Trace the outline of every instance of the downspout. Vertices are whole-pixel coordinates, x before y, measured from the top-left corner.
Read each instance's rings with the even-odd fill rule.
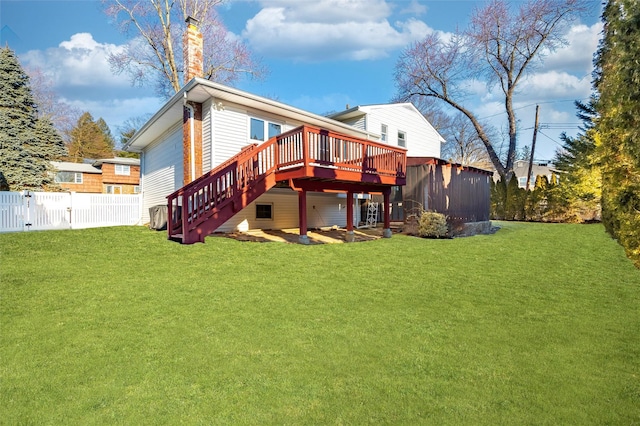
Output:
[[[191,182],[196,179],[195,162],[195,136],[194,123],[195,111],[193,107],[187,101],[187,94],[185,91],[183,99],[183,106],[189,109],[190,131],[190,160]]]

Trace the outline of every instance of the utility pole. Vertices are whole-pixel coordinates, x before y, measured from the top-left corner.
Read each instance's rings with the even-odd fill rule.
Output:
[[[526,190],[528,191],[530,187],[530,183],[533,163],[535,148],[536,141],[539,123],[539,105],[536,105],[535,120],[534,130],[531,150],[528,170],[526,184]]]

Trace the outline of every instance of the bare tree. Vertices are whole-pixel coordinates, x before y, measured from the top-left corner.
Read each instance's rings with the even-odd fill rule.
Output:
[[[481,9],[476,9],[466,31],[458,31],[448,40],[434,33],[408,47],[402,54],[396,66],[396,81],[401,99],[409,100],[418,97],[432,97],[440,100],[461,113],[469,120],[495,168],[501,176],[511,177],[516,156],[517,142],[517,123],[513,100],[520,82],[541,60],[544,52],[551,52],[564,43],[562,36],[567,25],[586,9],[586,3],[582,0],[530,0],[519,4],[519,8],[515,9],[505,0],[493,0]],[[489,89],[496,86],[502,92],[507,119],[509,145],[506,157],[503,162],[496,150],[497,141],[492,140],[488,129],[471,110],[468,103],[471,83],[483,81]]]
[[[24,69],[29,76],[32,93],[37,106],[38,118],[45,118],[51,121],[58,132],[65,142],[69,142],[69,135],[80,116],[82,112],[63,101],[53,88],[53,84],[51,80],[40,68],[34,67]]]
[[[477,134],[469,120],[463,114],[459,113],[452,117],[449,117],[449,121],[447,127],[443,128],[441,132],[446,141],[442,150],[442,157],[450,161],[467,166],[472,166],[486,169],[491,167],[492,164],[486,149]]]
[[[133,85],[155,84],[156,91],[160,96],[168,97],[177,92],[182,85],[180,76],[182,72],[182,34],[185,28],[185,20],[189,16],[199,20],[204,39],[204,78],[227,84],[234,82],[243,75],[260,76],[265,72],[260,65],[254,60],[247,46],[240,41],[231,37],[219,18],[214,8],[225,0],[103,0],[105,13],[110,16],[124,34],[133,38],[121,51],[110,55],[109,61],[114,72],[129,74]]]

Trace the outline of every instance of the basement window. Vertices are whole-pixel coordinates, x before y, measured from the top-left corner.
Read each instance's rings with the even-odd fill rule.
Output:
[[[268,220],[272,220],[273,218],[273,204],[269,203],[267,204],[261,203],[263,204],[256,204],[256,219]]]

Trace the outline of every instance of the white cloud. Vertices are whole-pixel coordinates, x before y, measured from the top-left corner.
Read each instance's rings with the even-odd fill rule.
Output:
[[[91,33],[77,33],[55,47],[44,50],[32,50],[20,56],[21,63],[27,68],[39,68],[52,83],[52,88],[61,100],[82,112],[89,111],[95,119],[103,117],[115,135],[117,127],[130,117],[153,113],[161,106],[161,100],[155,97],[151,89],[131,87],[129,78],[125,75],[116,75],[111,72],[108,60],[108,55],[122,50],[123,46],[95,41]]]
[[[409,4],[404,6],[400,11],[401,14],[408,14],[416,16],[422,15],[426,13],[428,9],[426,5],[421,4],[416,0],[412,0]]]
[[[298,60],[316,62],[331,60],[363,60],[387,57],[390,51],[403,47],[412,41],[422,38],[433,30],[423,22],[413,18],[391,24],[388,19],[391,14],[391,7],[382,0],[369,1],[363,0],[319,0],[314,2],[286,0],[273,0],[262,3],[265,7],[247,22],[243,35],[249,42],[255,51],[263,55],[273,57],[286,57]]]
[[[32,50],[22,55],[21,59],[26,66],[37,67],[43,70],[53,82],[55,88],[62,91],[66,88],[80,87],[90,90],[94,87],[117,87],[121,88],[131,86],[128,78],[124,75],[116,75],[111,72],[108,60],[108,54],[118,52],[123,47],[112,44],[96,42],[90,33],[79,33],[73,35],[70,40],[61,42],[58,47],[47,49],[43,51],[37,50]]]
[[[591,80],[589,76],[578,76],[570,74],[566,72],[550,71],[546,72],[538,73],[532,75],[520,85],[518,98],[534,100],[544,99],[548,100],[555,99],[583,99],[588,97],[591,91]]]
[[[589,26],[582,24],[572,26],[569,30],[565,37],[568,44],[547,55],[544,59],[543,69],[547,71],[553,70],[576,73],[590,73],[593,67],[593,55],[596,51],[603,27],[601,21]]]

